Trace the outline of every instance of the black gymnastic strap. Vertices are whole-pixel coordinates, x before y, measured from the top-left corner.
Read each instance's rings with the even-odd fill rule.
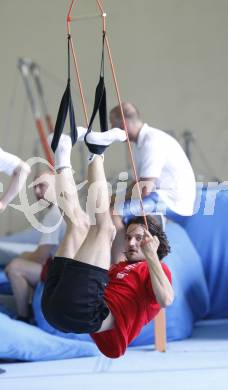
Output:
[[[103,32],[102,48],[102,52],[100,72],[100,76],[99,81],[96,88],[95,94],[95,98],[93,110],[89,123],[88,129],[86,134],[85,137],[85,142],[87,146],[91,153],[99,154],[103,153],[106,147],[101,145],[89,144],[86,139],[86,136],[91,132],[93,123],[96,116],[99,110],[99,112],[100,128],[101,132],[107,131],[108,129],[107,103],[106,94],[106,89],[104,79],[104,48],[105,32]]]
[[[68,111],[69,113],[70,127],[70,132],[72,144],[73,145],[76,143],[78,134],[77,133],[77,129],[75,119],[74,109],[71,95],[70,76],[70,35],[68,35],[68,77],[67,86],[62,97],[58,113],[54,131],[54,136],[51,145],[53,152],[55,152],[58,146],[59,140],[63,131],[67,115]]]
[[[102,132],[109,130],[108,129],[108,123],[107,110],[106,91],[104,79],[104,46],[105,32],[103,32],[102,49],[101,65],[100,72],[100,76],[98,84],[96,88],[94,105],[93,110],[90,121],[89,122],[88,131],[86,132],[90,132],[92,128],[92,125],[96,116],[96,115],[99,110],[100,128]]]

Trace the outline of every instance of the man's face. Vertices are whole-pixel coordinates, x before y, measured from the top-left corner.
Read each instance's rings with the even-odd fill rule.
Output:
[[[54,191],[53,180],[54,176],[50,174],[45,172],[37,178],[36,179],[34,182],[34,186],[33,186],[35,194],[36,197],[38,201],[41,200],[45,200],[49,202],[53,200],[54,194],[53,189]],[[52,196],[49,195],[51,194]]]
[[[41,200],[44,199],[44,195],[47,189],[48,185],[44,182],[43,182],[41,183],[40,183],[34,186],[34,189],[35,195],[37,199],[37,200]]]
[[[125,254],[127,258],[127,260],[131,262],[135,261],[139,261],[145,258],[141,249],[141,243],[144,238],[144,229],[143,225],[137,224],[130,224],[127,229],[125,239]]]

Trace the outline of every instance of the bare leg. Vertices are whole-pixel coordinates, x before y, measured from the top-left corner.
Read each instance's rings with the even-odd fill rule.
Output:
[[[76,186],[74,180],[71,168],[63,168],[58,170],[56,177],[56,192],[58,195],[58,205],[60,209],[64,214],[64,219],[67,225],[66,232],[63,240],[55,256],[73,258],[80,247],[85,238],[87,234],[89,225],[87,216],[85,212],[81,208],[79,200]]]
[[[110,268],[111,258],[111,248],[115,232],[115,228],[112,222],[109,209],[109,194],[103,166],[103,158],[95,154],[93,162],[89,164],[88,171],[88,176],[89,188],[92,188],[87,199],[87,206],[89,213],[94,210],[94,206],[96,207],[96,211],[100,207],[102,201],[102,212],[95,213],[96,225],[91,225],[87,236],[85,240],[76,255],[75,260],[94,265],[108,270]],[[101,327],[97,332],[101,332],[113,328],[114,324],[114,318],[111,312],[110,312],[107,318],[103,322]]]
[[[16,304],[17,310],[18,315],[22,317],[29,317],[29,301],[31,293],[31,288],[35,288],[40,279],[40,275],[42,270],[42,265],[38,263],[27,260],[20,258],[16,258],[9,263],[5,270],[7,274],[10,281],[14,296]]]
[[[55,178],[56,196],[57,202],[61,212],[63,213],[65,221],[67,225],[65,236],[55,256],[73,258],[84,240],[88,230],[88,218],[80,205],[76,186],[74,180],[70,161],[72,145],[70,137],[64,134],[63,134],[60,139],[58,147],[55,153],[55,160],[56,174]],[[49,135],[48,142],[51,143],[53,135]]]
[[[108,270],[110,268],[111,254],[111,247],[114,236],[115,230],[109,211],[109,194],[103,166],[103,158],[98,155],[94,155],[93,161],[89,164],[88,171],[89,192],[87,202],[87,209],[90,215],[90,219],[92,219],[95,208],[95,225],[91,225],[87,236],[79,250],[76,254],[75,259],[90,264],[95,265]],[[102,210],[98,209],[102,208]]]

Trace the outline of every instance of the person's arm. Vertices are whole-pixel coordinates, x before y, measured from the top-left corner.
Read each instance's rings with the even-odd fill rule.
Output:
[[[30,166],[26,163],[22,161],[21,161],[17,167],[14,170],[12,174],[12,178],[9,185],[7,189],[3,195],[0,200],[0,212],[4,211],[9,203],[13,200],[20,191],[22,188],[28,176],[31,171]]]
[[[157,254],[157,250],[159,246],[159,241],[157,237],[151,235],[146,229],[144,239],[142,242],[141,247],[147,261],[148,266],[149,270],[152,287],[157,301],[160,306],[164,308],[172,304],[174,297],[174,292],[170,282],[169,282],[168,278],[165,273],[160,262]]]
[[[156,189],[156,180],[158,179],[151,177],[140,177],[139,180],[139,186],[142,199],[143,198],[147,196]],[[133,184],[131,191],[133,190],[133,194],[131,195],[138,197],[138,189],[136,183],[136,182],[131,183]],[[127,198],[130,199],[130,198],[131,197]],[[129,195],[131,196],[130,193]]]
[[[166,160],[166,146],[159,140],[155,137],[151,135],[147,135],[144,141],[143,145],[140,149],[140,155],[137,156],[138,166],[137,171],[139,179],[139,185],[141,190],[141,194],[142,198],[146,197],[151,193],[157,190],[159,179]],[[138,191],[135,183],[132,183],[134,187],[133,190],[133,197],[138,197]]]
[[[156,178],[148,177],[149,178],[141,177],[139,179],[139,185],[140,191],[142,198],[149,195],[151,192],[155,191],[156,187]],[[130,200],[136,198],[138,198],[138,187],[136,183],[136,181],[133,181],[128,187],[126,191],[126,195],[125,200]]]
[[[147,178],[141,177],[139,180],[139,186],[142,199],[143,198],[147,196],[156,189],[156,178]],[[138,199],[139,198],[138,193],[138,186],[136,185],[136,181],[132,181],[129,185],[126,190],[125,201],[137,198]],[[114,193],[111,197],[111,201],[110,206],[113,207],[115,203],[116,198],[116,194]]]

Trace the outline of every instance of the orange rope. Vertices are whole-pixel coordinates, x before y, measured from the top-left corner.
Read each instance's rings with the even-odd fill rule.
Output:
[[[126,134],[128,147],[132,166],[138,193],[140,204],[142,211],[145,225],[148,231],[148,226],[142,198],[139,183],[138,177],[134,160],[132,149],[129,138],[126,122],[123,111],[121,98],[117,80],[116,74],[109,43],[106,30],[106,13],[105,13],[100,0],[96,0],[97,5],[100,10],[103,24],[103,29],[105,42],[113,78],[116,92],[119,105],[124,128]],[[81,83],[79,70],[77,62],[73,41],[70,34],[70,30],[71,14],[74,3],[75,5],[75,0],[72,1],[67,17],[67,27],[68,33],[70,37],[71,48],[74,60],[76,71],[82,102],[85,115],[86,122],[88,128],[88,118],[86,106],[85,102]]]
[[[146,228],[147,228],[148,231],[148,226],[145,212],[142,199],[140,187],[137,173],[133,155],[132,149],[129,138],[128,132],[124,115],[122,105],[120,94],[117,81],[113,62],[112,58],[109,44],[107,36],[105,34],[105,41],[108,51],[109,58],[112,72],[115,85],[115,87],[120,108],[123,123],[125,132],[126,132],[128,148],[130,156],[133,171],[136,184],[140,203]]]
[[[78,84],[80,92],[83,107],[85,119],[85,121],[88,129],[89,123],[88,115],[87,110],[84,95],[82,86],[80,76],[79,67],[78,65],[76,53],[72,38],[71,39],[71,35],[70,38],[70,45],[74,61],[75,68],[77,77]]]
[[[76,52],[75,48],[71,35],[70,24],[72,19],[71,16],[72,9],[75,3],[75,0],[72,0],[69,11],[67,15],[67,28],[68,36],[70,36],[70,45],[73,57],[78,84],[82,102],[84,113],[86,125],[87,127],[89,126],[89,122],[87,110],[84,95],[81,80],[80,75],[79,68],[77,60]]]

